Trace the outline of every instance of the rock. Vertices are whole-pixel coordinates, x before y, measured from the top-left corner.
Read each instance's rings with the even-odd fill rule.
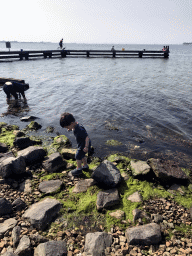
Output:
[[[30,237],[31,243],[35,246],[39,245],[40,243],[44,243],[50,240],[48,239],[47,238],[42,236],[37,233],[38,234],[31,234]]]
[[[13,209],[16,211],[21,211],[21,210],[25,209],[26,205],[24,201],[23,201],[19,198],[18,198],[15,200],[14,201],[12,204]]]
[[[55,217],[61,208],[62,206],[60,202],[55,199],[46,198],[46,199],[34,204],[24,213],[22,217],[25,219],[26,219],[36,228],[42,230],[46,228],[47,224],[51,224],[50,223],[54,216]]]
[[[12,213],[12,206],[10,202],[4,198],[0,198],[0,216],[6,215]]]
[[[129,244],[145,245],[149,245],[156,244],[160,243],[162,239],[161,236],[161,232],[160,227],[158,224],[154,223],[149,223],[151,224],[148,224],[136,227],[130,228],[127,229],[125,233],[127,240]]]
[[[7,152],[8,148],[9,147],[5,144],[0,142],[0,153],[2,153]]]
[[[2,256],[17,256],[17,255],[11,252],[8,251],[4,253],[3,252]]]
[[[130,200],[132,202],[142,202],[143,200],[142,196],[140,195],[138,191],[134,193],[127,198],[127,200]]]
[[[18,156],[23,156],[27,165],[33,164],[39,161],[43,160],[46,154],[45,150],[41,147],[40,147],[31,146],[27,148],[20,151],[18,151]]]
[[[48,159],[43,162],[43,168],[50,173],[56,172],[61,168],[63,168],[61,167],[65,168],[67,164],[65,161],[64,162],[59,152],[58,152],[51,154],[48,158]]]
[[[20,150],[21,150],[33,145],[33,142],[29,139],[31,138],[26,137],[23,137],[19,138],[15,138],[14,143],[13,141],[14,146]]]
[[[30,240],[28,236],[24,235],[21,239],[17,248],[15,252],[16,255],[21,256],[32,256],[31,245]]]
[[[128,173],[124,172],[121,174],[121,175],[124,180],[127,181],[130,177]]]
[[[137,219],[144,217],[143,216],[143,214],[141,210],[136,208],[136,210],[135,208],[132,212],[133,216],[133,222],[135,223]]]
[[[149,173],[150,171],[150,166],[144,161],[135,161],[131,160],[130,165],[132,172],[133,176],[144,175]]]
[[[54,127],[50,126],[49,125],[46,129],[46,133],[53,133],[54,131]]]
[[[60,135],[54,138],[53,148],[54,147],[56,147],[58,149],[66,148],[67,147],[71,147],[72,144],[70,140],[64,135]]]
[[[159,223],[163,221],[163,217],[161,215],[157,214],[151,214],[151,219],[154,220],[155,223]]]
[[[182,195],[184,195],[186,193],[182,190],[181,185],[177,184],[173,184],[168,190],[168,192],[172,193],[173,195],[175,190],[176,191],[180,193]]]
[[[4,198],[0,198],[0,216],[6,215],[12,213],[13,210],[12,207],[11,203],[6,199]]]
[[[26,166],[25,159],[21,156],[16,157],[18,158],[12,157],[10,157],[6,158],[0,162],[0,176],[4,177],[2,178],[6,178],[8,177],[12,174],[21,174],[25,172],[26,170]]]
[[[148,162],[156,176],[160,181],[161,182],[164,184],[185,183],[185,185],[188,181],[188,179],[186,175],[178,165],[174,162],[170,160],[165,161],[167,160],[154,159],[152,158],[148,160]]]
[[[31,184],[31,180],[28,179],[26,180],[20,184],[19,191],[27,193],[31,193],[32,191]]]
[[[25,136],[25,133],[19,130],[14,130],[13,133],[16,137],[21,137]]]
[[[50,241],[48,242],[39,244],[35,250],[34,252],[34,256],[54,256],[52,255],[59,256],[67,256],[67,245],[65,241]]]
[[[6,232],[12,229],[16,226],[17,222],[18,221],[13,218],[10,218],[6,220],[2,223],[0,223],[0,237]]]
[[[20,118],[21,121],[25,122],[32,121],[38,118],[39,117],[31,116],[28,116]]]
[[[44,181],[39,184],[39,190],[44,193],[46,193],[46,194],[55,192],[59,189],[60,189],[63,183],[62,181],[58,180],[50,180],[48,181]]]
[[[107,208],[112,206],[118,204],[120,200],[119,196],[118,191],[117,189],[109,189],[111,190],[101,191],[99,192],[97,196],[97,201],[96,206],[97,204],[97,209],[100,210],[104,208]]]
[[[96,184],[96,182],[92,179],[84,179],[86,180],[81,180],[76,183],[74,189],[73,188],[73,193],[77,193],[86,192],[88,188]]]
[[[42,126],[35,121],[33,121],[28,125],[27,125],[26,129],[29,130],[37,130],[42,128]]]
[[[107,160],[105,160],[96,168],[92,175],[92,178],[97,182],[98,186],[100,186],[104,188],[113,188],[117,186],[120,182],[121,180],[121,176],[120,172],[115,165],[110,162]]]
[[[0,179],[0,184],[5,184],[6,182],[6,180],[4,179]]]
[[[63,158],[69,160],[67,159],[71,159],[75,160],[75,155],[77,150],[75,149],[62,148],[61,153],[61,154]]]
[[[88,254],[86,255],[99,256],[103,256],[106,248],[111,246],[112,244],[112,235],[104,232],[96,232],[94,233],[90,233],[86,234],[85,239],[85,247],[84,252]]]
[[[5,159],[9,157],[15,157],[12,151],[11,151],[4,153],[0,153],[0,163]]]
[[[125,212],[121,210],[117,210],[117,211],[109,213],[109,215],[117,219],[123,219],[125,215]]]
[[[21,228],[19,226],[15,226],[12,231],[12,235],[13,247],[17,247],[18,244],[20,239],[20,234]]]

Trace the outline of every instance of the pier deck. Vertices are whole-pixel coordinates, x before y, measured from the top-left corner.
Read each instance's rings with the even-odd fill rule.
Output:
[[[0,54],[0,61],[26,60],[32,59],[45,58],[43,59],[50,58],[55,58],[78,57],[88,57],[86,58],[93,57],[124,58],[136,57],[143,58],[168,58],[169,56],[169,48],[165,51],[161,50],[157,51],[151,50],[117,50],[113,51],[107,50],[57,50],[50,50],[44,51],[46,50],[36,51],[37,50],[31,51],[1,51]]]

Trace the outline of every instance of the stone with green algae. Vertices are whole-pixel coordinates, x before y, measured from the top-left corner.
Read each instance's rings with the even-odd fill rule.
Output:
[[[106,143],[107,145],[112,146],[118,146],[122,145],[122,143],[116,140],[107,140]]]
[[[144,161],[137,161],[131,160],[130,165],[130,167],[132,171],[133,176],[144,175],[149,173],[150,171],[150,166]]]

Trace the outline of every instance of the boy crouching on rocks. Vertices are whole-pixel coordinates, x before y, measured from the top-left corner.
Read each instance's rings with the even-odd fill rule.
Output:
[[[69,131],[73,131],[74,135],[75,135],[78,147],[78,149],[75,156],[77,163],[77,169],[75,169],[71,171],[71,175],[76,176],[80,175],[82,174],[82,170],[85,170],[89,168],[87,163],[87,159],[85,155],[88,152],[90,152],[91,146],[91,142],[86,131],[84,127],[76,122],[75,119],[72,114],[68,113],[64,112],[66,113],[61,114],[60,123],[61,127],[69,129],[67,130]],[[83,167],[82,165],[83,163]]]

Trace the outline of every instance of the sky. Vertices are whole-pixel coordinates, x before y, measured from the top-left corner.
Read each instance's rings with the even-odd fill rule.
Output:
[[[40,42],[59,42],[62,37],[64,43],[119,44],[181,44],[184,42],[192,42],[192,0],[0,0],[1,13],[0,18],[1,29],[0,30],[0,41]]]

